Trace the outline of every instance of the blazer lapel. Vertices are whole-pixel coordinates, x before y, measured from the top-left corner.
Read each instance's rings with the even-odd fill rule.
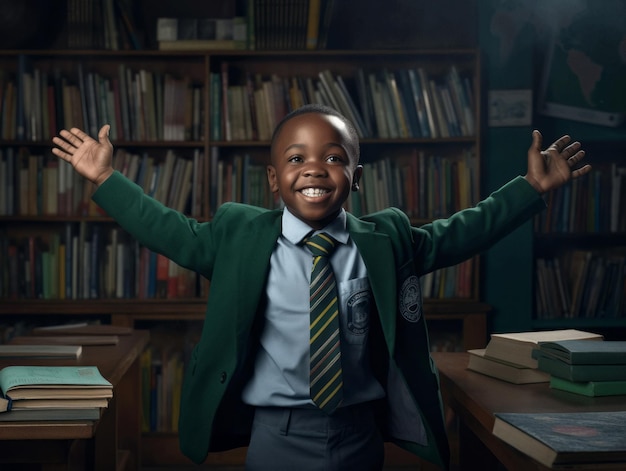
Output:
[[[375,224],[360,220],[348,213],[348,229],[362,257],[367,268],[369,280],[379,314],[381,324],[390,355],[394,355],[397,303],[396,295],[397,290],[395,273],[396,269],[391,240],[387,234],[375,231]]]
[[[239,265],[239,279],[245,288],[245,293],[241,292],[237,297],[240,307],[238,311],[240,315],[238,321],[246,325],[251,322],[256,313],[264,292],[270,263],[270,259],[281,231],[281,211],[270,211],[263,214],[249,224],[245,235],[246,243],[242,244],[240,253],[232,260],[238,260]]]

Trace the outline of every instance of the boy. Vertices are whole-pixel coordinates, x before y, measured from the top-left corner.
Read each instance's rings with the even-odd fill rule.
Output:
[[[383,442],[387,439],[447,469],[449,457],[436,370],[429,357],[427,331],[421,309],[420,275],[462,261],[492,245],[546,206],[540,195],[590,171],[589,165],[573,170],[585,153],[566,135],[541,152],[541,134],[535,130],[528,154],[528,173],[516,178],[475,207],[419,228],[410,226],[407,216],[394,208],[358,219],[341,209],[350,191],[357,191],[361,172],[358,137],[351,123],[334,110],[313,104],[292,112],[279,123],[271,140],[271,162],[266,171],[271,189],[279,194],[286,206],[283,212],[230,203],[221,206],[211,222],[199,223],[157,203],[111,167],[112,151],[107,124],[100,130],[97,142],[79,129],[64,130],[53,141],[55,154],[71,163],[78,172],[98,186],[93,199],[141,243],[212,280],[202,335],[185,373],[179,430],[181,450],[198,464],[205,460],[208,452],[248,445],[246,470],[373,470],[383,468]],[[324,257],[315,258],[308,238],[323,231],[317,245],[337,246],[330,258],[334,280],[327,285],[338,288],[327,324],[339,320],[340,341],[328,341],[326,356],[334,358],[331,386],[318,393],[309,384],[309,361],[315,357],[309,332],[309,308],[309,274]]]

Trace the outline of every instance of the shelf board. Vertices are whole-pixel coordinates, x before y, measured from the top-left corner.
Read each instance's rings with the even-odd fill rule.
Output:
[[[623,318],[576,318],[546,319],[533,319],[532,324],[533,328],[540,329],[552,329],[571,328],[582,329],[605,328],[612,328],[617,327],[626,328],[626,318],[622,317]]]
[[[182,314],[194,313],[203,314],[206,307],[206,298],[165,299],[150,299],[126,298],[124,299],[73,299],[69,300],[49,299],[20,299],[16,300],[0,299],[0,314],[66,314],[70,315],[81,314],[136,313],[161,314],[174,312]],[[468,314],[489,312],[492,308],[487,304],[471,300],[455,299],[424,299],[424,311],[430,314],[448,314],[462,311]]]

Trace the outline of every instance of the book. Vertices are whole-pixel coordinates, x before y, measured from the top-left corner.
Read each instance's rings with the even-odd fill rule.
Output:
[[[554,376],[572,381],[607,381],[626,380],[626,364],[569,364],[551,357],[545,356],[540,353],[537,356],[538,368]]]
[[[35,335],[113,335],[128,335],[132,333],[133,328],[129,327],[106,324],[92,324],[84,322],[84,323],[65,324],[46,326],[42,326],[34,327],[31,332]]]
[[[485,349],[468,350],[469,356],[468,369],[474,371],[515,384],[522,384],[546,382],[550,381],[550,375],[547,373],[534,368],[523,367],[516,364],[500,360],[490,358],[485,356]]]
[[[101,374],[96,366],[8,366],[0,370],[0,390],[5,397],[9,395],[14,390],[18,388],[39,388],[43,387],[48,388],[65,388],[69,387],[82,389],[83,388],[103,388],[112,389],[112,384],[105,378]]]
[[[48,358],[52,357],[61,358],[79,358],[82,353],[82,345],[13,345],[5,344],[0,346],[0,357],[9,357],[18,358],[29,357]]]
[[[10,407],[9,411],[18,410],[47,409],[81,409],[104,408],[108,407],[108,398],[91,397],[87,398],[69,398],[61,397],[50,399],[33,399],[29,398],[17,400],[11,397]]]
[[[494,435],[518,450],[546,466],[554,468],[595,463],[608,463],[626,460],[626,411],[613,411],[611,412],[532,413],[496,413],[493,431]]]
[[[119,343],[119,337],[114,335],[74,335],[56,336],[52,335],[42,336],[37,336],[26,335],[22,336],[17,336],[12,338],[9,343],[11,345],[35,345],[39,346],[44,345],[71,345],[69,346],[78,345],[82,346],[89,345],[115,345]]]
[[[113,394],[113,390],[109,387],[91,386],[84,386],[79,388],[62,385],[46,386],[42,386],[29,387],[25,386],[12,388],[10,394],[11,400],[34,399],[76,399],[99,398],[112,398]]]
[[[179,39],[175,40],[163,40],[158,42],[158,50],[172,50],[176,51],[183,50],[230,50],[238,48],[237,43],[234,39]]]
[[[101,415],[101,408],[62,409],[26,409],[12,410],[8,413],[0,413],[0,422],[45,421],[69,421],[92,420],[98,420]]]
[[[486,348],[485,356],[500,359],[531,368],[537,368],[538,364],[536,359],[532,357],[532,351],[537,349],[540,342],[564,340],[603,340],[603,335],[572,329],[563,329],[561,330],[524,332],[492,334],[489,342]]]
[[[612,341],[590,342],[583,340],[564,340],[562,341],[540,342],[539,347],[539,352],[541,355],[548,356],[568,364],[576,365],[583,364],[587,365],[592,364],[620,364],[626,366],[626,341]]]
[[[626,380],[616,381],[589,381],[583,382],[575,381],[571,381],[554,376],[550,376],[550,388],[560,390],[591,397],[621,395],[626,395]]]

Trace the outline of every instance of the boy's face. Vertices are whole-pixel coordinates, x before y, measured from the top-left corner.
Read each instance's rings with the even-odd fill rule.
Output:
[[[344,124],[339,118],[317,113],[307,113],[295,117],[284,123],[273,145],[272,162],[267,168],[267,175],[271,190],[278,193],[290,212],[316,230],[324,227],[336,217],[350,193],[353,183],[358,183],[363,168],[356,163],[356,156],[352,155],[348,134]]]

